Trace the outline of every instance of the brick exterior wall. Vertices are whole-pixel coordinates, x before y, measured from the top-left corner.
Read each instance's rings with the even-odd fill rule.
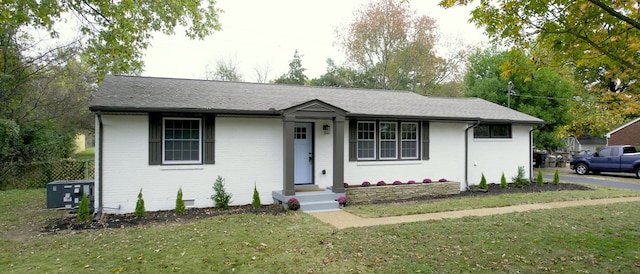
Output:
[[[400,185],[374,186],[366,187],[351,187],[346,189],[346,195],[349,204],[366,204],[375,201],[396,201],[428,196],[428,197],[432,197],[444,195],[459,194],[460,192],[460,182],[437,182],[435,183],[422,184]]]
[[[627,126],[612,134],[608,141],[608,145],[630,145],[638,147],[640,146],[640,120],[634,123]]]

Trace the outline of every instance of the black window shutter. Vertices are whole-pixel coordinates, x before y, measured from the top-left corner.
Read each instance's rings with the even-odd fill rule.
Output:
[[[149,113],[149,165],[160,165],[162,162],[162,118],[161,114],[157,113]]]
[[[422,159],[425,160],[429,160],[429,141],[430,143],[429,136],[429,122],[424,121],[426,122],[422,122]]]
[[[215,164],[215,116],[205,116],[204,119],[204,164]]]
[[[356,161],[357,159],[357,121],[353,119],[350,119],[349,122],[349,161]]]

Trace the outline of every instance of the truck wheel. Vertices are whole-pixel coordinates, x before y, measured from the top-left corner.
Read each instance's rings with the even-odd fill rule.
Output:
[[[638,168],[637,167],[635,171],[636,177],[636,178],[640,179],[640,167],[639,167]]]
[[[576,173],[580,175],[584,175],[588,174],[589,170],[588,166],[587,165],[583,163],[580,163],[576,165],[575,169]]]

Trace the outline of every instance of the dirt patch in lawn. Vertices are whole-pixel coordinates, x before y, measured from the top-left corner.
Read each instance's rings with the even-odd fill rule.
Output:
[[[132,214],[104,214],[101,219],[83,223],[76,222],[74,214],[68,214],[64,217],[55,219],[47,223],[41,230],[43,232],[58,232],[74,230],[113,228],[125,228],[130,227],[185,223],[217,216],[246,213],[278,215],[287,213],[281,205],[275,204],[273,205],[265,205],[258,209],[254,209],[251,205],[237,206],[230,207],[230,210],[222,210],[215,208],[195,208],[187,209],[185,214],[176,214],[174,210],[164,211],[146,212],[145,217],[137,217]],[[567,183],[554,184],[546,183],[541,186],[533,184],[522,187],[516,187],[510,184],[507,189],[501,189],[498,184],[488,184],[489,190],[486,192],[480,192],[464,191],[459,194],[434,197],[427,197],[408,200],[403,200],[402,202],[409,201],[432,200],[455,198],[476,197],[517,193],[532,193],[550,191],[579,190],[592,190],[592,189],[582,185]],[[372,201],[373,204],[399,202],[401,201]]]

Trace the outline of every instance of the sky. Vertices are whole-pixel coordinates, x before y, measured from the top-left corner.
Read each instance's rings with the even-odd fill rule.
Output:
[[[207,70],[213,71],[217,60],[233,60],[246,82],[257,82],[255,69],[259,67],[262,72],[265,67],[269,68],[268,79],[272,80],[287,72],[289,68],[288,64],[297,49],[300,54],[305,73],[311,79],[326,73],[326,60],[331,57],[338,64],[345,62],[344,54],[336,44],[337,40],[336,29],[346,26],[353,18],[353,12],[369,1],[363,0],[327,0],[321,1],[299,0],[218,0],[218,7],[224,10],[219,19],[222,26],[222,31],[217,32],[203,40],[189,40],[178,30],[174,36],[159,35],[155,36],[145,54],[145,67],[142,75],[146,76],[180,78],[204,78]],[[458,7],[444,9],[436,5],[440,0],[413,0],[411,6],[419,14],[424,14],[436,19],[443,41],[452,41],[459,38],[466,44],[476,45],[488,41],[483,32],[468,22],[470,7]]]

